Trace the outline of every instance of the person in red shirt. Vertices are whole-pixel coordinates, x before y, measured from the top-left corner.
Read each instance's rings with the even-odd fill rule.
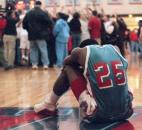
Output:
[[[3,33],[4,29],[6,26],[6,20],[3,15],[4,14],[0,14],[0,38],[2,38]]]
[[[97,14],[98,14],[96,10],[92,11],[92,17],[89,19],[88,24],[88,28],[90,35],[91,39],[93,39],[97,41],[99,43],[100,43],[101,29],[101,21],[98,17]]]
[[[131,44],[131,52],[134,52],[136,55],[138,53],[139,45],[138,40],[137,29],[134,29],[134,30],[130,32],[129,36]]]

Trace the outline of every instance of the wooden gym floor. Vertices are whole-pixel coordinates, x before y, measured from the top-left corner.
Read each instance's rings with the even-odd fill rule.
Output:
[[[92,125],[83,124],[80,120],[79,113],[77,108],[78,104],[71,91],[67,92],[59,101],[59,117],[38,117],[33,111],[33,105],[43,100],[45,96],[49,95],[52,89],[53,84],[60,72],[60,69],[55,68],[44,70],[41,67],[37,70],[33,70],[30,68],[22,67],[7,71],[3,70],[3,68],[0,68],[0,130],[58,130],[142,130],[142,122],[141,124],[142,118],[142,59],[139,59],[138,56],[134,56],[128,55],[127,59],[129,63],[128,74],[128,80],[130,88],[134,95],[134,99],[133,104],[135,113],[133,115],[128,121],[124,122],[118,122],[111,124],[90,124]]]

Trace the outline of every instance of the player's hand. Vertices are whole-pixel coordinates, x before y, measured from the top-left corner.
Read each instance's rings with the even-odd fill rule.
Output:
[[[84,111],[85,115],[92,115],[96,108],[96,106],[97,106],[95,101],[93,97],[85,90],[84,93],[83,91],[79,98],[79,101],[81,109]]]

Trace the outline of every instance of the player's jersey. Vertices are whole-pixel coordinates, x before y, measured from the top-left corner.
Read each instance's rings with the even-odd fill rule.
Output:
[[[106,45],[102,46],[96,45],[90,45],[92,46],[87,46],[87,53],[85,67],[84,75],[88,80],[90,84],[91,85],[87,85],[87,87],[89,91],[94,97],[96,101],[97,105],[97,106],[104,116],[111,118],[111,116],[116,115],[120,116],[120,115],[125,113],[128,109],[129,103],[131,102],[131,98],[129,94],[127,80],[126,72],[128,64],[126,60],[121,55],[112,45]]]

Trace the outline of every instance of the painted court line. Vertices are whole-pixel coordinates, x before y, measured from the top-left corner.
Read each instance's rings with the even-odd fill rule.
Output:
[[[20,116],[23,112],[26,113],[24,112],[34,111],[32,110],[21,110],[19,111],[13,115],[16,116]]]
[[[114,123],[113,123],[109,125],[104,127],[105,128],[99,129],[102,130],[106,130],[111,127],[119,123],[120,122],[116,122]]]
[[[54,118],[52,117],[48,117],[38,120],[28,123],[24,124],[25,125],[20,125],[20,126],[13,128],[8,129],[10,130],[14,130],[27,126],[36,122],[39,122],[47,119]]]

